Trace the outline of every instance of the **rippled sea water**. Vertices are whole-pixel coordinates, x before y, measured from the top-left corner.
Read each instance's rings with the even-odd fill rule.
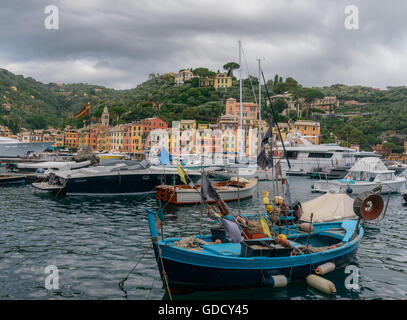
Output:
[[[29,186],[0,187],[0,299],[169,299],[164,291],[152,250],[146,215],[144,208],[157,208],[157,201],[153,195],[118,197],[59,197],[38,191]],[[399,299],[407,297],[407,209],[400,194],[392,194],[390,200],[389,207],[385,218],[380,224],[365,224],[365,235],[359,248],[354,263],[359,269],[359,291],[345,289],[344,281],[347,274],[341,269],[324,276],[336,284],[337,294],[330,297],[307,286],[304,281],[293,283],[282,289],[261,288],[257,289],[217,292],[200,292],[184,295],[174,295],[173,299]],[[200,206],[177,207],[170,205],[165,208],[164,237],[195,235],[200,231]],[[293,198],[305,201],[321,195],[310,192],[313,180],[302,177],[289,177]],[[242,213],[259,212],[263,206],[261,202],[263,189],[271,189],[269,182],[260,182],[256,196],[252,199],[240,201]],[[45,268],[50,265],[58,267],[59,289],[48,290],[45,286],[45,280],[49,273],[45,273]],[[124,285],[123,290],[117,285],[129,272],[147,249],[146,254]],[[204,232],[214,225],[205,217],[202,222]],[[237,203],[228,203],[231,207],[237,210]]]

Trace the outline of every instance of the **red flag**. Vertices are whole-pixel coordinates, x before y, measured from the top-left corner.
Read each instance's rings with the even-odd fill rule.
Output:
[[[91,115],[90,114],[90,105],[88,102],[82,109],[75,117],[75,119],[78,119],[86,115],[87,116]]]

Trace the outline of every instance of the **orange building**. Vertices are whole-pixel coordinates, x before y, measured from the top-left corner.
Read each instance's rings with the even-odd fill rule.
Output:
[[[299,120],[294,123],[295,130],[297,131],[309,141],[313,144],[319,144],[320,124],[321,123],[313,121],[307,120]]]
[[[98,148],[98,140],[99,132],[100,128],[98,127],[92,126],[89,134],[89,126],[84,128],[82,132],[78,133],[78,148],[76,149],[82,150],[84,146],[86,147],[90,146],[92,151],[96,151]]]
[[[79,132],[75,130],[69,130],[64,132],[64,146],[69,148],[70,149],[78,149],[79,141]]]

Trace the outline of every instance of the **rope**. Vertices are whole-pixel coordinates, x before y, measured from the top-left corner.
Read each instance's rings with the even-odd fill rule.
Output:
[[[164,279],[165,281],[166,289],[169,295],[171,301],[172,299],[173,301],[169,286],[167,276],[165,271],[163,262],[161,249],[159,244],[157,241],[157,244],[159,252],[160,258],[163,274]]]
[[[123,286],[125,281],[127,281],[127,280],[130,275],[135,269],[141,261],[145,256],[148,251],[152,246],[152,243],[145,251],[141,257],[137,262],[130,272],[127,275],[127,276],[120,281],[119,284],[118,283],[120,289],[123,290]]]

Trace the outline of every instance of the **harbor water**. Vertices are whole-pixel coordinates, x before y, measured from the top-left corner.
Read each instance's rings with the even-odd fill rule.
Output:
[[[164,291],[151,245],[145,208],[157,209],[157,201],[154,195],[115,197],[60,197],[39,191],[28,185],[0,187],[0,299],[169,299]],[[349,276],[343,268],[323,276],[335,283],[338,292],[334,295],[327,295],[309,287],[304,281],[295,282],[282,289],[263,288],[220,292],[198,292],[182,295],[173,295],[174,299],[374,299],[399,299],[407,297],[407,210],[400,194],[392,194],[385,219],[379,223],[365,224],[365,234],[353,264],[359,269],[358,290],[345,287],[345,278]],[[164,237],[185,237],[200,233],[201,226],[205,234],[214,224],[204,215],[201,220],[200,205],[178,207],[171,205],[165,207]],[[311,184],[315,181],[305,177],[289,177],[292,198],[303,202],[321,195],[311,192]],[[270,182],[259,182],[257,195],[251,199],[241,201],[240,206],[242,213],[256,213],[262,210],[262,190],[272,190]],[[144,253],[145,255],[121,289],[118,284],[129,272]],[[59,276],[52,284],[58,288],[48,287],[50,274]],[[238,210],[238,203],[228,203],[234,210]]]

